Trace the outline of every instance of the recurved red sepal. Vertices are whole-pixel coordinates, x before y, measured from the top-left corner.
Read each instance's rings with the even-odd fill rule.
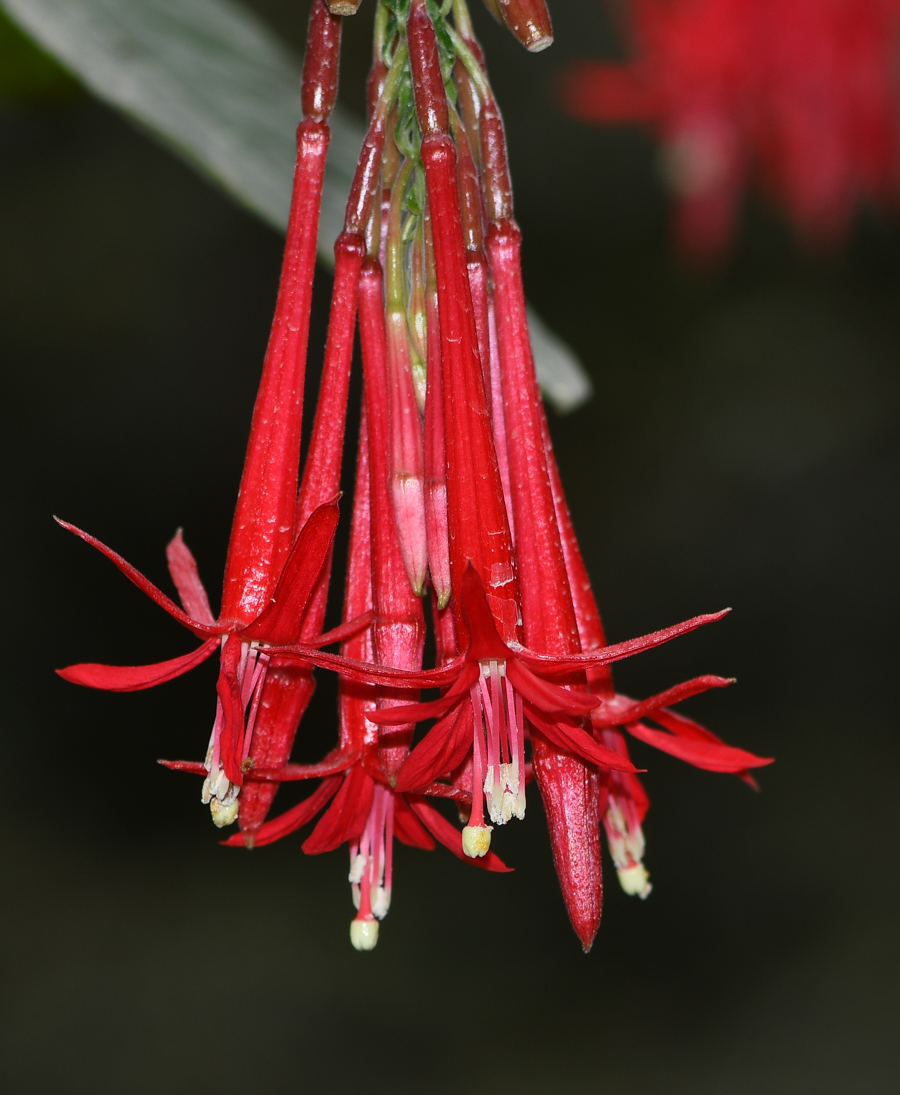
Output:
[[[345,841],[358,837],[362,834],[372,803],[375,781],[363,770],[362,766],[358,765],[350,769],[332,803],[302,847],[307,854],[318,854],[333,850]]]
[[[597,773],[574,757],[559,753],[536,737],[533,744],[533,764],[545,809],[556,871],[571,922],[585,952],[590,950],[600,924],[603,897],[602,868],[599,834],[600,816],[600,783]]]
[[[174,760],[159,759],[157,763],[171,770],[182,771],[192,774],[206,776],[208,772],[205,765],[201,762]]]
[[[611,701],[606,702],[600,710],[592,712],[592,724],[594,729],[606,729],[634,722],[646,717],[656,718],[655,712],[672,704],[680,702],[713,688],[722,688],[734,683],[734,679],[710,675],[703,675],[681,683],[663,692],[639,702],[629,701],[620,695]],[[702,734],[690,732],[682,736],[708,741],[720,741],[714,735],[700,727]]]
[[[55,521],[63,528],[71,532],[102,553],[134,584],[175,619],[201,637],[218,630],[215,624],[209,624],[193,619],[188,615],[141,573],[116,552],[94,537],[75,526],[54,516]]]
[[[103,690],[125,692],[146,689],[175,678],[185,673],[208,658],[219,645],[219,637],[212,637],[197,649],[177,658],[146,666],[114,666],[91,663],[83,663],[57,670],[57,674],[68,682]]]
[[[514,869],[506,866],[496,854],[490,851],[484,857],[472,859],[466,856],[462,849],[462,832],[444,818],[439,812],[421,799],[409,798],[409,803],[413,811],[436,840],[447,848],[458,858],[471,865],[494,872],[510,872]]]
[[[311,796],[279,816],[265,823],[254,833],[236,833],[221,843],[230,847],[249,847],[264,846],[296,831],[311,820],[335,793],[341,780],[341,776],[334,776],[324,780],[320,786]]]
[[[774,758],[763,758],[736,747],[729,746],[724,743],[682,738],[673,733],[657,730],[638,722],[626,725],[626,729],[632,736],[696,767],[710,771],[742,774],[748,769],[773,764]]]

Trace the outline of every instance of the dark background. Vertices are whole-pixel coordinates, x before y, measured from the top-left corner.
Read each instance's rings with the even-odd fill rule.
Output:
[[[718,270],[698,275],[672,256],[653,142],[635,131],[595,131],[561,117],[550,100],[553,78],[568,58],[613,55],[615,44],[596,4],[566,0],[555,5],[556,45],[534,58],[476,11],[508,129],[530,298],[578,351],[597,385],[592,403],[552,426],[574,516],[612,641],[732,604],[727,621],[619,668],[621,690],[642,696],[702,671],[738,676],[739,685],[686,707],[731,742],[777,758],[756,795],[732,778],[696,771],[637,745],[653,805],[645,827],[654,892],[646,903],[624,896],[609,873],[605,919],[591,956],[582,955],[558,893],[536,794],[526,824],[509,826],[496,843],[516,874],[492,878],[441,855],[398,848],[393,906],[372,955],[350,949],[346,852],[305,859],[295,838],[251,855],[220,848],[193,778],[159,769],[156,756],[202,756],[212,719],[213,665],[139,696],[81,691],[53,677],[53,667],[81,660],[151,662],[189,650],[191,639],[96,554],[52,524],[54,512],[100,536],[167,589],[163,547],[181,524],[215,598],[278,273],[282,240],[113,113],[62,82],[48,97],[9,93],[0,108],[0,340],[2,364],[4,686],[0,1074],[7,1092],[198,1092],[604,1093],[895,1092],[898,1059],[896,639],[900,232],[865,212],[839,255],[804,255],[778,216],[750,201],[733,255]],[[371,11],[348,24],[342,99],[355,110],[362,98]],[[261,0],[255,6],[301,50],[307,5]],[[335,723],[326,691],[304,726],[310,754],[329,747]],[[329,278],[319,273],[312,350],[323,345]]]

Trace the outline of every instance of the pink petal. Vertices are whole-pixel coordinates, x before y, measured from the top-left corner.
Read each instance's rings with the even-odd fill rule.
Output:
[[[183,540],[182,530],[178,529],[174,539],[167,545],[166,552],[170,574],[178,592],[183,607],[191,618],[205,624],[215,624],[215,619],[210,608],[208,597],[200,578],[196,562],[191,552]]]
[[[57,674],[67,681],[85,686],[109,691],[124,692],[146,689],[180,676],[206,660],[219,645],[219,637],[212,637],[197,649],[177,658],[149,665],[139,666],[114,666],[90,663],[84,663],[57,670]]]
[[[54,517],[60,526],[73,533],[104,554],[126,577],[174,618],[199,636],[221,633],[222,628],[193,619],[184,612],[167,596],[123,558],[114,551],[95,538],[73,525]]]

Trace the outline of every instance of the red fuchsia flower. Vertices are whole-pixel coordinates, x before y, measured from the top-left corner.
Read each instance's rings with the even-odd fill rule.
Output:
[[[408,743],[393,741],[386,749],[373,718],[379,707],[395,700],[387,689],[366,688],[346,679],[341,682],[339,747],[319,765],[288,764],[274,771],[254,770],[250,779],[275,783],[324,777],[320,787],[295,808],[261,826],[256,835],[256,845],[269,843],[296,831],[325,810],[302,849],[310,855],[329,851],[348,841],[350,849],[350,880],[357,915],[351,923],[350,938],[356,950],[372,950],[378,941],[378,923],[389,911],[392,887],[394,836],[407,845],[431,851],[437,839],[459,858],[464,858],[459,832],[419,795],[400,795],[391,784],[390,775],[408,751]],[[388,622],[385,613],[396,613],[398,604],[410,595],[392,519],[383,456],[379,475],[370,476],[369,441],[378,439],[379,429],[366,426],[369,413],[384,414],[378,398],[368,401],[362,418],[344,614],[345,621],[356,620],[373,600],[383,611],[375,626],[361,630],[342,645],[342,657],[351,663],[379,664],[376,637]],[[368,356],[384,357],[383,339],[378,339],[380,284],[371,267],[361,316]],[[384,551],[394,556],[393,576],[397,589],[373,596],[373,584],[380,584],[384,572],[372,566],[374,558]],[[477,864],[495,872],[508,870],[497,856],[491,854]],[[404,660],[401,648],[389,652],[398,660]],[[225,843],[238,846],[242,839],[236,835]]]
[[[276,309],[255,408],[226,564],[221,614],[215,620],[194,559],[179,532],[167,549],[169,568],[184,611],[117,554],[74,526],[59,522],[108,556],[128,578],[204,642],[200,648],[184,656],[150,666],[126,667],[83,664],[58,671],[68,681],[106,690],[129,691],[151,687],[185,673],[221,648],[216,716],[205,763],[171,762],[171,766],[205,773],[203,802],[209,802],[216,825],[230,824],[238,813],[238,798],[255,741],[262,763],[284,762],[311,689],[298,679],[296,659],[283,663],[267,649],[303,638],[312,646],[338,641],[346,628],[321,636],[326,591],[332,541],[338,518],[336,498],[343,430],[341,389],[345,396],[355,310],[355,288],[347,303],[346,274],[358,270],[363,248],[340,239],[333,315],[337,313],[325,369],[333,382],[322,397],[309,465],[315,474],[307,477],[298,503],[297,485],[307,342],[317,227],[329,130],[327,119],[335,101],[340,24],[319,0],[313,7],[302,91],[305,118],[298,128],[298,153],[288,235]],[[257,801],[253,826],[259,825],[271,799]]]
[[[802,0],[786,5],[773,0],[629,0],[634,60],[624,64],[586,63],[571,68],[561,87],[566,108],[576,117],[600,123],[639,122],[653,127],[663,143],[665,171],[677,196],[676,236],[686,252],[702,256],[721,252],[731,240],[741,193],[754,180],[793,220],[810,241],[832,243],[847,234],[856,204],[864,200],[895,208],[900,187],[900,92],[896,78],[900,64],[900,3],[896,0]]]

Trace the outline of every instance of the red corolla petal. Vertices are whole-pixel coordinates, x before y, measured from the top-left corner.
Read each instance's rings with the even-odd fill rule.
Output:
[[[668,705],[682,701],[712,688],[721,688],[732,684],[735,680],[711,675],[704,675],[682,683],[654,696],[641,701],[623,701],[624,697],[618,696],[615,701],[609,702],[602,709],[592,714],[592,724],[595,729],[600,729],[632,723],[649,716],[656,718],[656,711]],[[717,740],[713,735],[711,739],[701,737],[701,740]],[[688,733],[687,737],[696,736]]]
[[[306,765],[289,763],[278,769],[251,769],[246,778],[258,781],[287,782],[328,776],[345,771],[359,759],[359,753],[347,752],[337,747],[319,763]]]
[[[294,832],[310,821],[334,795],[341,781],[341,776],[334,776],[324,780],[318,789],[306,799],[277,817],[264,823],[253,836],[246,839],[244,833],[236,833],[221,843],[231,847],[247,847],[264,846]]]
[[[354,766],[345,776],[341,787],[328,809],[301,847],[308,854],[318,854],[333,850],[343,842],[361,835],[365,827],[374,794],[374,780],[359,766]]]
[[[540,679],[516,658],[510,658],[507,664],[507,675],[514,688],[527,700],[545,712],[563,713],[578,716],[591,712],[601,704],[601,698],[583,691],[561,687]]]
[[[183,607],[191,618],[205,624],[214,624],[215,620],[210,607],[208,597],[199,575],[197,564],[191,552],[183,540],[182,530],[178,529],[174,538],[167,546],[166,553],[169,571],[177,590]]]
[[[156,762],[172,770],[183,771],[191,774],[207,776],[209,772],[203,763],[194,761],[170,760],[160,759]]]
[[[258,617],[243,632],[244,638],[267,641],[274,644],[291,643],[299,638],[303,615],[307,607],[312,590],[329,553],[339,518],[339,510],[335,501],[318,507],[306,522],[294,543],[269,603]]]
[[[127,578],[174,618],[199,636],[221,633],[222,629],[215,625],[192,619],[167,596],[121,556],[103,543],[75,526],[58,518],[53,517],[60,526],[76,535],[105,555]]]
[[[493,852],[489,851],[483,858],[469,858],[462,850],[462,832],[444,818],[437,810],[418,798],[411,798],[407,801],[419,819],[436,840],[447,848],[458,858],[470,865],[495,872],[510,872],[514,869],[509,867]]]
[[[220,740],[220,750],[223,768],[230,783],[241,785],[243,781],[241,763],[243,755],[244,721],[244,706],[237,676],[237,668],[241,652],[241,640],[237,635],[230,635],[221,656],[220,671],[216,686],[223,713],[223,724]]]
[[[462,763],[473,742],[473,711],[470,703],[464,703],[431,728],[424,738],[412,751],[400,769],[396,786],[398,791],[422,791],[435,780],[452,772]]]
[[[667,628],[621,643],[599,648],[582,654],[562,655],[544,655],[525,649],[515,651],[516,655],[534,669],[543,674],[558,674],[573,670],[608,664],[662,644],[705,625],[720,620],[729,613],[729,608],[716,613],[700,615]]]
[[[66,681],[98,689],[121,692],[135,691],[149,688],[180,676],[208,658],[219,645],[218,636],[209,639],[197,649],[177,658],[149,665],[139,666],[114,666],[90,663],[79,664],[57,670],[57,674]]]
[[[488,603],[485,589],[477,570],[469,562],[463,574],[460,592],[460,606],[465,617],[469,633],[469,643],[467,651],[467,658],[476,661],[496,660],[501,662],[509,657],[509,649],[499,635],[494,618]]]
[[[634,737],[694,766],[706,770],[739,774],[748,769],[767,765],[773,762],[774,758],[762,758],[738,748],[719,743],[680,738],[664,731],[652,729],[641,722],[626,725],[626,730]]]
[[[434,850],[435,842],[412,811],[403,796],[397,795],[394,802],[394,836],[404,844],[424,850]]]
[[[547,718],[528,704],[526,708],[526,716],[548,740],[558,748],[576,755],[587,761],[622,772],[633,772],[637,771],[628,759],[598,743],[580,728],[563,720],[554,721]]]

